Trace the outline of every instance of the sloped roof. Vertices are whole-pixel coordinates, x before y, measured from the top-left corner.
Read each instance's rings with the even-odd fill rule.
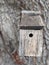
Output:
[[[19,26],[22,27],[20,26],[25,27],[29,26],[27,27],[33,26],[31,27],[36,26],[44,26],[43,20],[42,19],[40,15],[32,15],[33,13],[31,15],[27,13],[26,15],[26,13],[22,13],[22,15],[21,22]]]

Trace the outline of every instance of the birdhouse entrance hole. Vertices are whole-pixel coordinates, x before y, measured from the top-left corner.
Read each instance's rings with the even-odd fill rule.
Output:
[[[19,55],[22,56],[20,55],[27,56],[41,56],[42,52],[43,39],[43,29],[39,30],[28,30],[20,29],[20,36],[19,49]]]
[[[30,32],[29,37],[33,37],[33,34],[31,33]]]

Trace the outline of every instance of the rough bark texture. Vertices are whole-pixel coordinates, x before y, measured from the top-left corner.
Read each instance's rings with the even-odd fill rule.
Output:
[[[16,65],[20,64],[21,65],[49,65],[49,0],[0,0],[0,65]],[[44,38],[45,40],[43,46],[43,52],[41,57],[23,57],[23,54],[21,58],[20,56],[20,58],[19,60],[19,57],[17,53],[15,54],[17,54],[16,56],[17,60],[16,58],[16,64],[14,59],[13,61],[13,57],[15,58],[15,55],[13,54],[14,55],[12,58],[11,54],[12,55],[13,50],[17,49],[16,50],[18,53],[19,39],[19,26],[18,26],[20,22],[21,19],[19,18],[21,17],[20,14],[20,8],[22,10],[23,9],[30,10],[39,11],[40,10],[42,14],[41,16],[43,20],[46,25],[44,28]],[[22,61],[23,59],[24,64],[23,62],[22,64],[20,60],[21,59]]]

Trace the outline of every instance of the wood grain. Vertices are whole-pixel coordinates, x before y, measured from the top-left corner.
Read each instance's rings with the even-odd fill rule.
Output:
[[[41,56],[42,52],[43,39],[43,30],[20,30],[20,40],[19,47],[19,51],[20,57],[21,55],[26,56]],[[33,34],[33,36],[31,37],[29,37],[29,34]]]

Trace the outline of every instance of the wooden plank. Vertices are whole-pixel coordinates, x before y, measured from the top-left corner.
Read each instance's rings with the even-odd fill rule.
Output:
[[[39,12],[36,11],[36,14],[35,14],[35,11],[25,11],[25,10],[21,12],[22,13],[22,16],[21,16],[21,23],[19,24],[20,27],[22,26],[23,27],[23,26],[45,26],[44,22],[43,21],[40,15],[36,15],[36,14],[38,14]],[[34,15],[35,14],[35,15]]]
[[[33,14],[38,15],[36,14],[41,15],[41,12],[39,11],[31,11],[27,10],[29,11],[25,10],[22,10],[21,13],[24,14]]]
[[[43,39],[43,30],[20,30],[20,40],[19,47],[19,51],[20,57],[21,55],[28,56],[41,56],[42,52]]]

